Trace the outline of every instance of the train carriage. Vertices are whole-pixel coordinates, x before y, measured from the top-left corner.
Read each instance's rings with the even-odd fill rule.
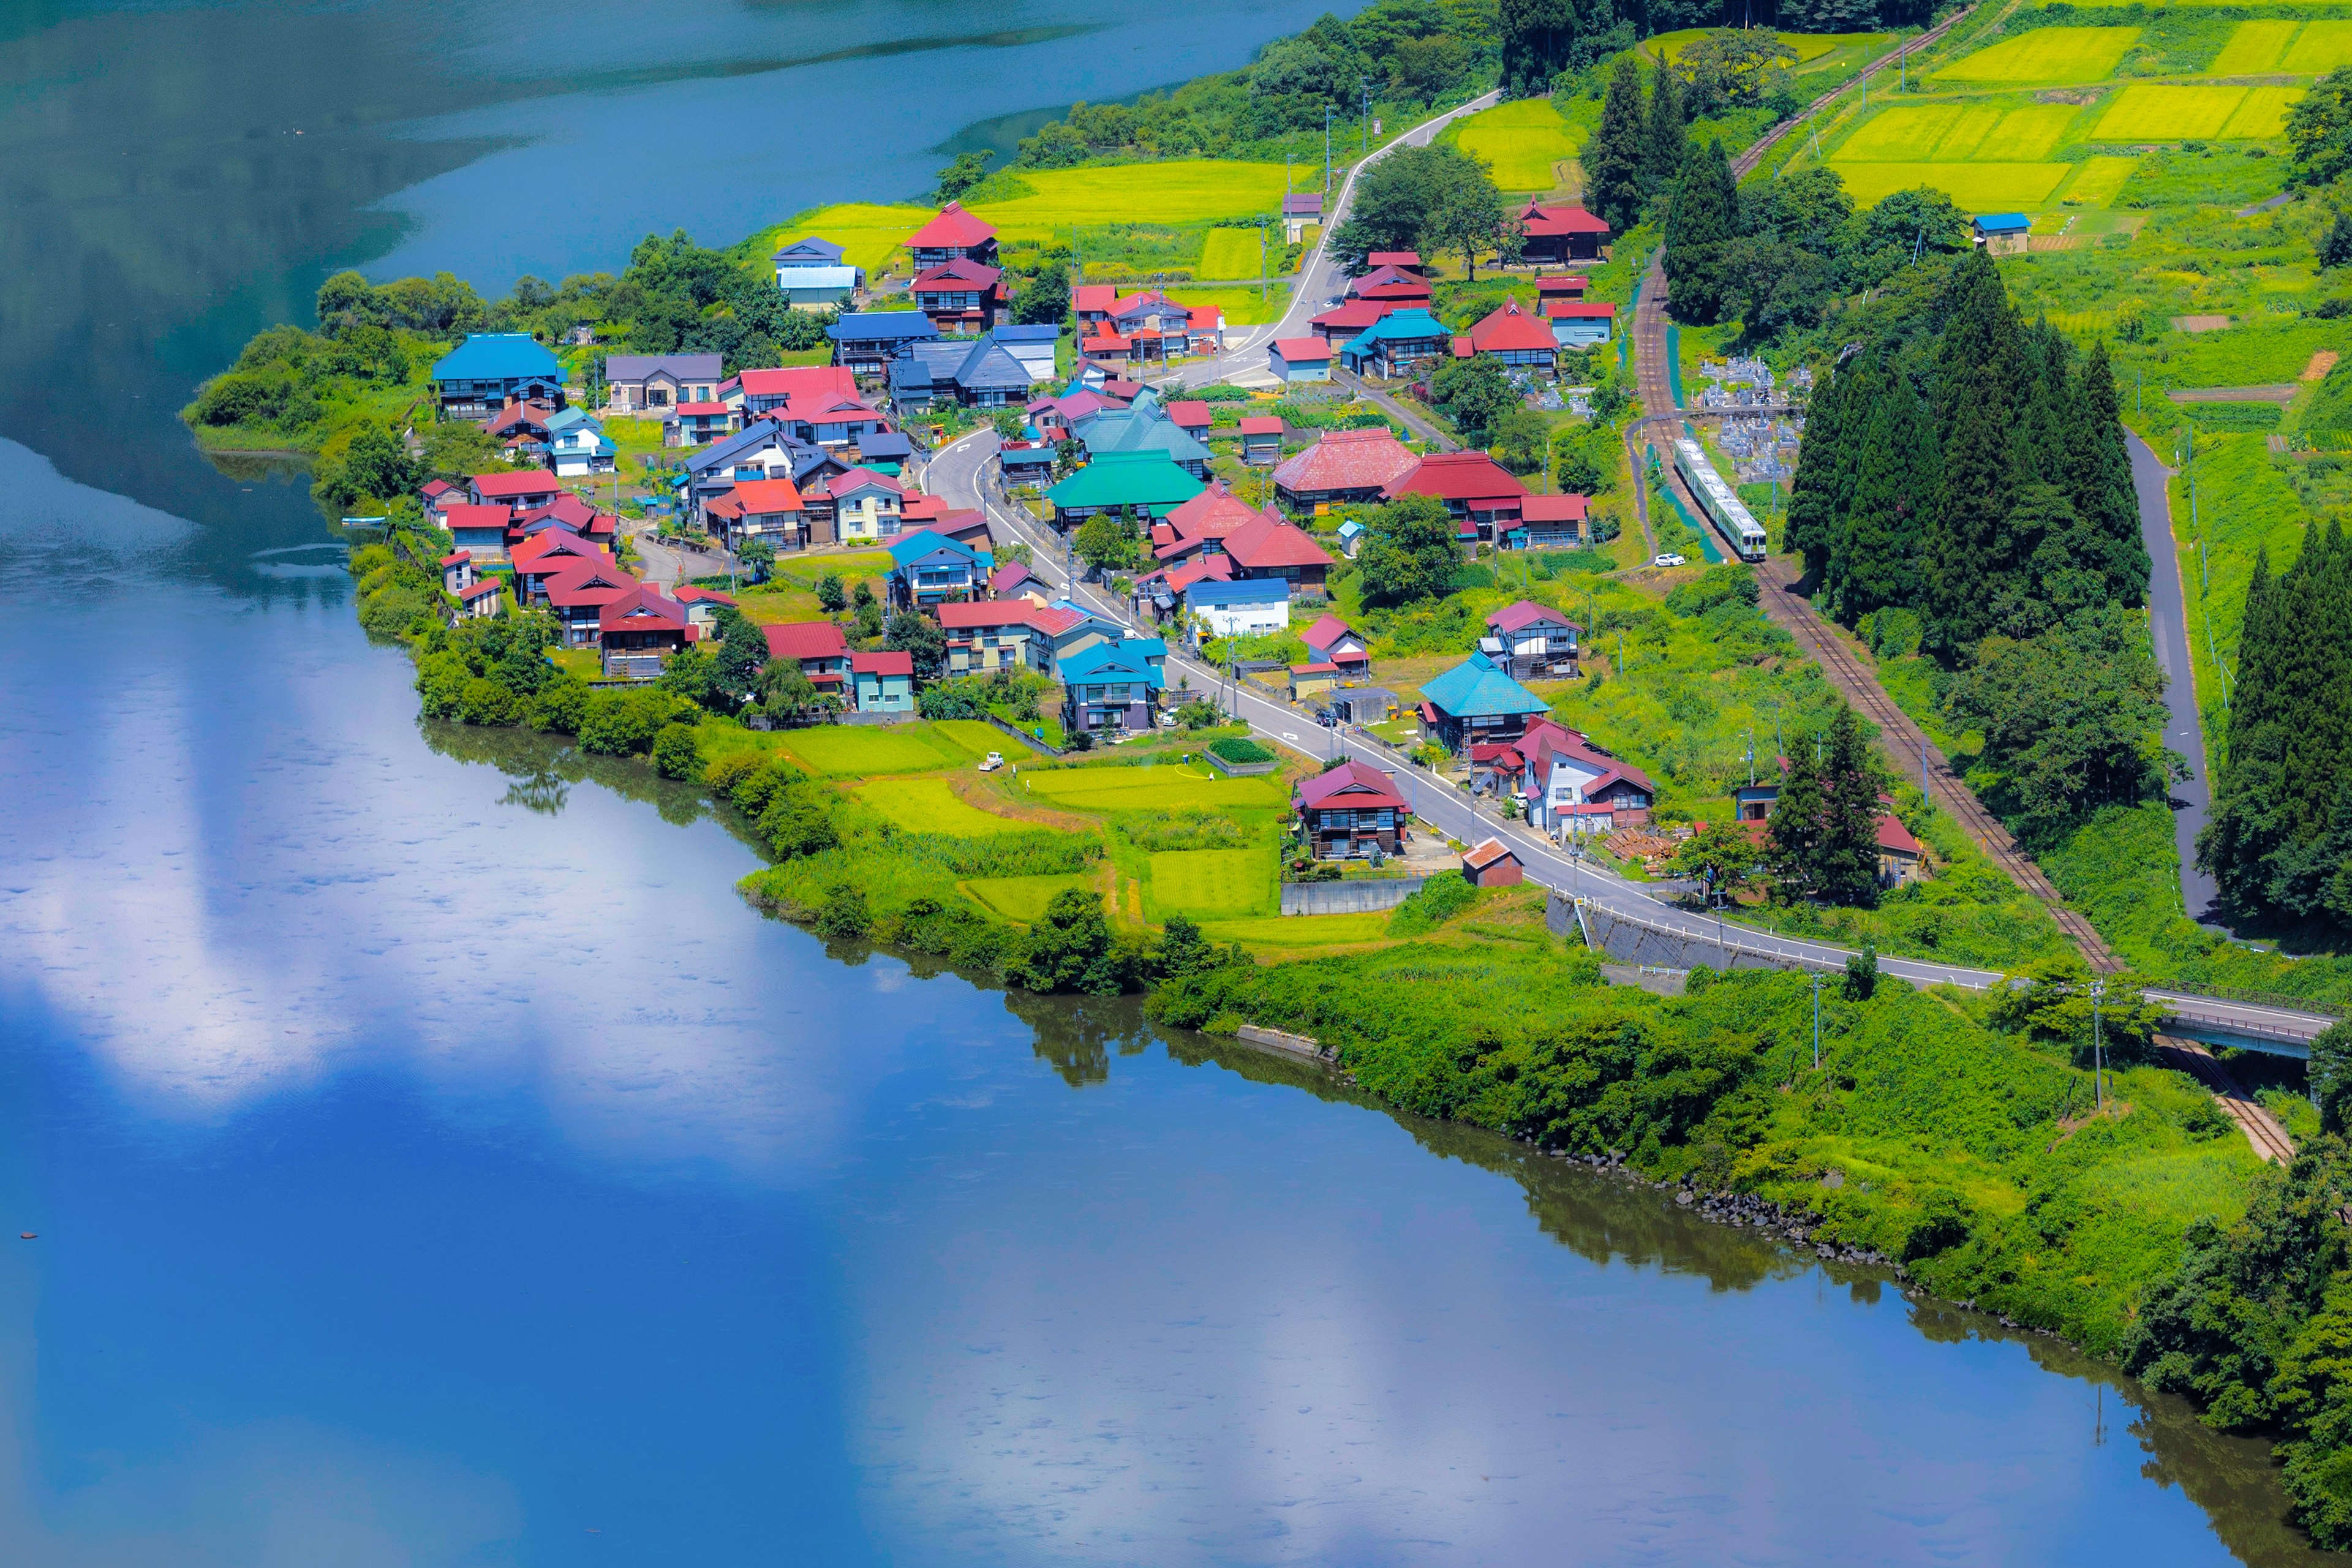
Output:
[[[1675,465],[1691,493],[1738,559],[1752,563],[1764,561],[1768,552],[1767,532],[1717,470],[1696,440],[1686,437],[1674,442]]]

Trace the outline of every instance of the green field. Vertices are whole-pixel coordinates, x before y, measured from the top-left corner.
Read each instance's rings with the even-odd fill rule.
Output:
[[[1162,765],[1147,767],[1097,766],[1023,773],[1022,781],[1029,793],[1043,801],[1083,809],[1117,810],[1190,807],[1280,807],[1287,804],[1287,789],[1278,777],[1228,778],[1208,769]]]
[[[2117,197],[2137,166],[2138,159],[2120,156],[2097,156],[2086,160],[2062,195],[2065,204],[2080,205],[2106,205]]]
[[[1842,155],[1829,161],[1844,179],[1847,192],[1857,207],[1869,207],[1895,192],[1924,185],[1945,191],[1963,211],[1990,212],[2032,208],[2042,205],[2073,167],[2063,163],[1968,163],[1847,162]]]
[[[2137,84],[2126,87],[2111,100],[2092,133],[2097,140],[2110,142],[2168,142],[2188,139],[2271,139],[2281,135],[2288,110],[2303,91],[2294,88]]]
[[[1574,157],[1580,145],[1551,100],[1547,97],[1509,101],[1464,120],[1451,133],[1461,149],[1488,163],[1496,186],[1507,192],[1546,193],[1561,184],[1557,163]]]
[[[2280,69],[2280,62],[2303,23],[2291,20],[2252,20],[2238,24],[2227,43],[2208,67],[2208,75],[2229,76],[2269,73]]]
[[[1217,942],[1239,942],[1254,952],[1292,952],[1338,945],[1384,941],[1390,914],[1377,913],[1287,917],[1276,915],[1234,918],[1201,922],[1203,934]]]
[[[969,765],[976,760],[973,753],[950,736],[940,725],[918,722],[887,727],[835,725],[793,731],[782,740],[782,749],[814,772],[835,776],[876,775],[934,771],[942,767]]]
[[[1202,288],[1173,286],[1163,290],[1172,301],[1193,307],[1214,305],[1223,310],[1229,327],[1262,324],[1277,320],[1287,308],[1289,289],[1277,280],[1263,296],[1258,287]]]
[[[2295,74],[2321,75],[2352,62],[2352,20],[2315,20],[2307,24],[2291,47],[2284,50],[2282,63],[2274,68]],[[2241,25],[2241,34],[2246,27],[2264,25],[2252,23]]]
[[[975,900],[1002,918],[1025,924],[1039,919],[1055,895],[1067,889],[1091,889],[1095,879],[1085,874],[1070,874],[972,879],[958,884]]]
[[[940,778],[888,779],[859,786],[853,792],[899,827],[915,832],[937,833],[964,837],[1024,830],[1029,825],[972,807],[955,795],[947,782]]]
[[[1150,862],[1152,895],[1160,909],[1191,914],[1243,915],[1264,912],[1274,868],[1265,849],[1176,850],[1152,854]]]
[[[2056,146],[2079,110],[2074,105],[2032,105],[2006,110],[1995,105],[1948,103],[1889,108],[1859,129],[1834,154],[1835,162],[1962,163],[1979,161],[2029,162],[2041,160]]]
[[[1261,234],[1258,229],[1223,227],[1209,229],[1196,275],[1215,282],[1258,277],[1262,267]]]
[[[1796,53],[1800,68],[1841,47],[1874,38],[1875,34],[1811,35],[1783,32],[1778,37]],[[1658,34],[1642,42],[1640,54],[1654,59],[1662,54],[1668,59],[1677,58],[1684,48],[1706,34],[1706,29],[1686,28]]]
[[[1993,86],[2042,86],[2100,81],[2109,76],[2140,34],[2139,27],[2052,26],[2038,28],[1998,42],[1942,68],[1937,75],[1941,81]]]

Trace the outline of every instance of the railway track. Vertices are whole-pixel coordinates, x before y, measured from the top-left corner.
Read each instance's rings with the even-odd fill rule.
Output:
[[[2294,1153],[2294,1142],[2269,1111],[2243,1089],[2210,1053],[2195,1042],[2158,1033],[2155,1037],[2158,1054],[2168,1065],[2195,1077],[2211,1091],[2223,1110],[2242,1130],[2258,1156],[2272,1163],[2291,1163]]]

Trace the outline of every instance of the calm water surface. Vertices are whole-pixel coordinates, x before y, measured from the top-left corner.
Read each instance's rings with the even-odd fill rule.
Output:
[[[1316,8],[1209,2],[1112,15],[1077,5],[579,5],[562,25],[483,3],[94,6],[23,0],[0,14],[0,1234],[39,1233],[0,1252],[0,1562],[37,1568],[312,1564],[2297,1561],[2260,1454],[2063,1354],[1778,1251],[1495,1140],[1393,1118],[1287,1066],[1154,1035],[1130,1006],[1024,1000],[755,918],[730,890],[755,858],[687,792],[521,739],[420,726],[403,658],[358,637],[335,554],[295,477],[201,461],[170,414],[260,323],[299,317],[327,269],[455,268],[495,289],[514,271],[614,267],[655,226],[722,240],[814,201],[919,189],[943,146],[1004,137],[1069,97],[1108,97],[1233,62]]]

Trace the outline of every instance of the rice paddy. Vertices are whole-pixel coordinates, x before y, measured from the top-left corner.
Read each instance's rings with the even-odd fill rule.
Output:
[[[1259,276],[1262,263],[1261,235],[1258,229],[1221,227],[1209,230],[1196,276],[1212,280],[1231,280]]]
[[[1078,873],[1066,874],[971,879],[958,884],[966,893],[987,909],[1004,919],[1024,924],[1034,923],[1055,895],[1068,889],[1090,889],[1095,885],[1092,877]]]
[[[2090,206],[2106,205],[2121,195],[2125,185],[2137,167],[2138,160],[2131,157],[2111,156],[2095,156],[2085,161],[2063,193],[2062,199],[2066,205]]]
[[[1256,325],[1278,320],[1286,308],[1289,296],[1287,287],[1278,281],[1264,293],[1255,286],[1202,288],[1173,285],[1163,290],[1171,300],[1192,307],[1216,306],[1223,311],[1228,327]]]
[[[2109,76],[2141,33],[2138,27],[2051,26],[2038,28],[2004,39],[1942,68],[1937,75],[1941,81],[1988,86],[2043,86],[2101,81]]]
[[[1238,942],[1254,952],[1298,952],[1322,948],[1378,942],[1385,940],[1389,914],[1381,913],[1311,916],[1253,916],[1202,921],[1203,935],[1217,942]]]
[[[917,723],[887,727],[834,725],[793,731],[782,740],[781,748],[814,772],[835,776],[874,775],[935,771],[942,767],[967,765],[976,759],[935,724]]]
[[[1021,781],[1029,794],[1045,803],[1096,810],[1122,810],[1189,807],[1281,807],[1287,804],[1287,791],[1277,777],[1228,778],[1203,766],[1198,770],[1171,765],[1144,767],[1097,766],[1023,773]]]
[[[1181,912],[1189,915],[1244,915],[1265,912],[1275,868],[1268,850],[1260,848],[1172,851],[1151,854],[1150,863],[1153,899],[1163,912]]]
[[[2073,169],[2065,163],[1846,163],[1842,156],[1829,161],[1844,179],[1847,193],[1858,207],[1868,207],[1898,191],[1926,186],[1944,191],[1962,210],[1980,213],[2031,209],[2042,205]]]
[[[2124,88],[2109,103],[2092,132],[2095,139],[2105,142],[2173,142],[2184,140],[2273,139],[2282,134],[2286,114],[2304,89],[2291,88],[2137,84]]]
[[[2207,74],[2221,77],[2268,73],[2281,68],[2281,61],[2303,24],[2291,19],[2242,22],[2207,68]]]
[[[1546,193],[1560,184],[1559,163],[1574,156],[1580,144],[1549,97],[1509,101],[1465,120],[1451,132],[1459,146],[1489,164],[1496,186],[1507,192]]]
[[[2352,20],[2316,20],[2305,25],[2302,34],[2284,51],[2279,68],[2290,73],[2319,75],[2352,62]]]
[[[963,838],[1018,831],[1030,825],[974,808],[957,796],[946,780],[935,777],[884,780],[860,786],[853,793],[897,826],[910,832],[938,833]]]
[[[1927,105],[1899,105],[1885,110],[1859,129],[1834,155],[1835,163],[1964,163],[1981,160],[2024,163],[2040,161],[2056,147],[2080,110],[2072,104],[2037,104],[2011,108],[1987,104],[1949,103]]]

